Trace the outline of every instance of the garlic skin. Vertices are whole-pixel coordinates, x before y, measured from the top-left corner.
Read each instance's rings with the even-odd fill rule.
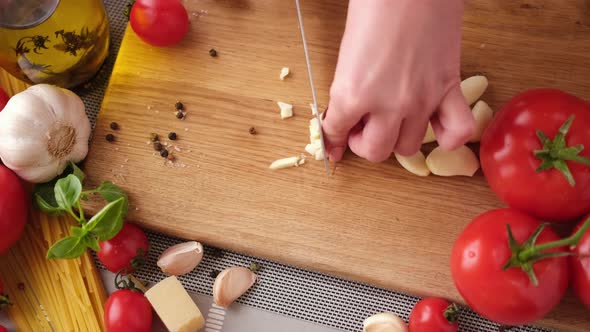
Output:
[[[165,273],[169,275],[175,275],[175,276],[187,274],[196,268],[202,260],[204,251],[202,245],[194,240],[189,242],[179,243],[168,248],[162,252],[157,262],[157,266]]]
[[[70,161],[75,163],[84,159],[88,152],[88,144],[91,128],[82,100],[75,94],[68,90],[45,84],[40,84],[31,87],[11,98],[0,115],[0,158],[4,164],[23,179],[33,183],[41,183],[49,181],[62,173]]]
[[[253,286],[258,276],[250,270],[244,267],[230,267],[218,274],[213,286],[213,295],[214,303],[224,308],[226,308],[237,299],[244,294],[247,290]]]

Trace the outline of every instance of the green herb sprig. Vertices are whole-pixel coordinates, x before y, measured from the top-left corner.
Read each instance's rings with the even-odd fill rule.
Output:
[[[128,197],[120,188],[111,182],[105,181],[97,188],[90,190],[83,190],[82,185],[85,175],[75,164],[71,163],[69,172],[66,176],[36,187],[34,194],[34,200],[39,210],[52,215],[69,215],[78,222],[79,227],[74,226],[70,228],[71,235],[64,238],[53,244],[47,253],[47,259],[66,259],[79,257],[89,248],[96,251],[100,250],[98,242],[112,239],[121,229],[128,210]],[[100,195],[109,203],[87,221],[81,202],[87,200],[89,196],[94,194]]]

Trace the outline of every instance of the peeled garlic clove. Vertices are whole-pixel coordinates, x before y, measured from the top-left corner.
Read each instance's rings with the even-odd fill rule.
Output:
[[[278,101],[277,103],[280,109],[280,113],[281,119],[285,119],[293,116],[293,106],[290,104]]]
[[[227,308],[232,303],[246,292],[256,281],[257,275],[250,270],[244,267],[230,267],[221,272],[216,278],[213,287],[213,295],[214,303],[222,307]]]
[[[470,140],[470,142],[479,142],[485,130],[491,122],[494,114],[493,111],[486,102],[480,100],[474,105],[472,112],[475,120],[476,126],[475,131],[473,136]]]
[[[431,173],[426,164],[426,159],[424,155],[421,151],[419,151],[412,156],[403,156],[396,153],[394,154],[400,165],[410,172],[416,175],[421,176],[427,176]]]
[[[428,127],[424,138],[423,139],[422,144],[426,144],[428,143],[435,142],[436,140],[435,134],[432,126],[430,122],[428,123]]]
[[[363,332],[408,332],[408,329],[404,321],[396,315],[392,313],[379,313],[368,318],[364,321],[363,326]]]
[[[289,75],[290,71],[288,67],[283,67],[281,70],[280,75],[280,79],[283,80]]]
[[[289,158],[285,158],[274,161],[269,167],[271,170],[275,170],[285,168],[293,167],[298,166],[299,161],[301,157],[287,157]]]
[[[203,248],[201,244],[195,241],[188,242],[182,243],[170,247],[163,252],[157,262],[157,266],[165,273],[171,275],[181,275],[189,273],[196,268],[201,261],[203,256]]]
[[[460,85],[461,90],[465,99],[466,99],[468,105],[471,105],[477,101],[483,94],[487,88],[488,84],[488,81],[486,77],[481,75],[477,75],[468,78],[462,81]]]
[[[479,168],[480,164],[474,152],[466,146],[461,146],[460,148],[450,151],[446,151],[439,147],[435,148],[428,156],[426,159],[427,166],[433,174],[440,176],[473,176]]]

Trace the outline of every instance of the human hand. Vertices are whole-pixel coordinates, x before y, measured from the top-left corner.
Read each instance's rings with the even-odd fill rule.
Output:
[[[346,28],[342,41],[334,80],[330,92],[330,101],[323,127],[329,158],[334,161],[340,160],[347,146],[356,154],[372,162],[383,162],[394,152],[404,155],[412,155],[418,151],[430,120],[440,146],[447,149],[459,147],[470,138],[474,130],[474,119],[460,89],[460,55],[463,0],[424,0],[420,1],[408,0],[350,0]]]

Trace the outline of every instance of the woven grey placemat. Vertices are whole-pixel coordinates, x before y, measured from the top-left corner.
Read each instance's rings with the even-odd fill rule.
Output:
[[[349,331],[361,331],[363,319],[376,313],[386,311],[394,312],[406,320],[413,306],[419,299],[415,297],[325,275],[300,269],[274,262],[207,247],[202,263],[196,270],[179,278],[189,291],[211,296],[213,280],[210,275],[211,271],[237,265],[248,266],[252,262],[258,262],[262,267],[259,274],[260,280],[247,294],[237,301],[241,303],[285,315]],[[75,90],[85,101],[88,114],[94,126],[96,120],[127,22],[123,14],[127,0],[104,0],[111,23],[111,52],[100,72],[89,84]],[[158,282],[166,276],[154,265],[158,255],[166,248],[182,240],[157,233],[148,232],[151,246],[148,264],[136,275],[141,279],[152,282]],[[468,332],[483,331],[497,331],[499,326],[486,320],[469,310],[464,310],[460,320],[460,330]],[[549,332],[549,330],[533,327],[520,327],[509,330],[515,332]],[[97,259],[98,268],[105,269]]]

